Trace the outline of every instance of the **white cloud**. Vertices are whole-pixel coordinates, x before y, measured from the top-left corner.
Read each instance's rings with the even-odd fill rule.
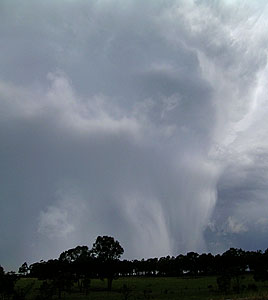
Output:
[[[251,232],[250,222],[256,224],[266,207],[267,151],[267,33],[267,6],[265,2],[225,1],[220,2],[198,1],[167,1],[163,3],[156,1],[64,1],[60,4],[54,1],[22,3],[4,0],[0,5],[0,34],[5,41],[0,56],[0,125],[1,197],[3,203],[1,220],[3,225],[11,210],[23,225],[19,230],[10,224],[7,231],[16,236],[22,252],[27,252],[27,240],[36,240],[41,254],[50,254],[51,249],[45,248],[48,238],[53,242],[55,253],[78,242],[88,243],[101,233],[115,235],[123,242],[129,256],[141,255],[150,256],[153,243],[155,255],[207,249],[203,233],[209,221],[217,232],[224,227],[228,237],[232,235],[239,236]],[[78,195],[73,195],[62,181],[76,187]],[[4,252],[10,245],[4,237],[1,246]],[[59,237],[66,237],[68,243],[58,243]],[[66,192],[59,198],[57,191],[59,187]],[[22,257],[22,253],[14,253],[12,257]],[[139,239],[144,249],[137,249],[136,245],[140,246]],[[225,239],[221,244],[230,245]],[[247,222],[243,215],[252,221]]]
[[[227,229],[226,227],[227,232],[233,233],[237,234],[245,232],[248,230],[245,224],[239,222],[233,217],[229,216],[227,220]]]
[[[46,212],[41,212],[40,218],[39,227],[38,231],[41,233],[48,235],[47,236],[52,238],[57,237],[67,237],[70,232],[71,234],[74,230],[74,226],[67,221],[71,218],[70,217],[68,218],[68,213],[65,209],[61,209],[57,207],[49,206]]]
[[[75,233],[77,234],[79,230],[79,226],[80,222],[87,210],[86,203],[82,200],[77,192],[68,190],[65,186],[65,191],[61,192],[57,192],[58,196],[57,202],[48,206],[43,210],[40,213],[39,217],[38,232],[46,236],[51,239],[67,239],[71,237],[71,234]]]

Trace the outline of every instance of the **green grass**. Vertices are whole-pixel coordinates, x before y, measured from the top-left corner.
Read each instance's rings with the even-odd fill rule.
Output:
[[[217,300],[230,299],[255,299],[257,300],[268,299],[268,287],[261,283],[256,283],[251,276],[247,275],[242,281],[242,285],[247,286],[250,284],[256,284],[258,290],[254,292],[246,289],[240,294],[231,293],[227,295],[220,294],[217,288],[216,277],[184,278],[160,278],[134,277],[120,278],[113,281],[113,287],[111,292],[106,292],[106,281],[103,281],[95,279],[91,281],[91,288],[87,296],[79,292],[78,286],[73,286],[71,294],[63,293],[62,298],[67,300],[72,299],[82,300],[87,299],[97,300],[106,299],[110,300],[117,299],[137,300],[142,299],[151,299],[160,300],[164,299],[197,300],[213,299]],[[17,282],[16,289],[29,289],[26,299],[33,300],[35,299],[39,292],[39,288],[42,282],[36,279],[26,278],[28,279],[21,279]],[[125,295],[122,291],[123,284],[131,291],[128,296],[124,298]],[[56,295],[52,299],[59,299]]]

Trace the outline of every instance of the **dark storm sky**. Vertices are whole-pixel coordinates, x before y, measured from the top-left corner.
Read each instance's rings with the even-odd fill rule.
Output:
[[[62,251],[80,244],[91,245],[98,235],[112,235],[122,243],[127,258],[175,255],[189,251],[223,251],[231,246],[249,249],[267,249],[268,219],[268,101],[267,90],[268,8],[265,1],[119,0],[104,0],[20,1],[0,0],[0,206],[0,264],[7,269],[15,269],[25,261],[29,263],[58,256]]]

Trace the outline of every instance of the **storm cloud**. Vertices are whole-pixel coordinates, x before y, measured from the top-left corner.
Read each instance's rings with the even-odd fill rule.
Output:
[[[26,260],[32,262],[58,256],[62,251],[80,244],[91,245],[98,235],[112,235],[121,242],[127,258],[175,255],[189,251],[222,251],[231,246],[255,249],[267,247],[265,237],[268,231],[267,204],[268,155],[267,126],[268,105],[267,90],[268,8],[264,1],[153,1],[70,1],[14,1],[2,0],[0,4],[0,34],[1,38],[0,69],[0,206],[0,263],[7,268],[16,268]]]

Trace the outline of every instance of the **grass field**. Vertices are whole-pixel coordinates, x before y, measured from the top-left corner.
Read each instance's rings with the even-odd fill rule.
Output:
[[[242,281],[242,285],[244,286],[244,290],[240,294],[232,293],[224,295],[219,293],[216,281],[216,277],[184,278],[133,277],[121,278],[114,280],[112,292],[106,292],[106,281],[103,281],[95,279],[91,281],[91,286],[88,295],[80,293],[77,286],[73,286],[71,293],[64,292],[62,295],[62,299],[75,299],[79,300],[88,299],[96,300],[107,299],[121,299],[125,300],[152,299],[178,299],[182,300],[191,299],[201,300],[206,299],[255,299],[261,300],[268,299],[268,287],[261,283],[256,283],[251,276],[247,275]],[[40,280],[28,278],[24,278],[19,280],[16,285],[16,289],[28,290],[26,295],[26,299],[35,300],[40,292],[39,289],[42,283]],[[257,290],[253,291],[246,288],[251,284],[256,284]],[[54,295],[51,299],[58,299],[58,295]]]

